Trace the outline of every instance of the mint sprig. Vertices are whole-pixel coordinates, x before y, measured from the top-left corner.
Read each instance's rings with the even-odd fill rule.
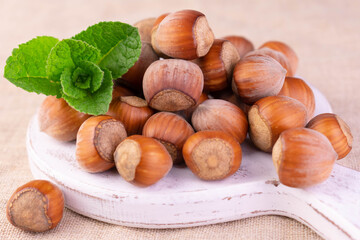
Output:
[[[13,50],[12,55],[7,60],[4,72],[4,77],[17,86],[22,88],[27,91],[51,95],[63,98],[68,104],[78,111],[94,115],[104,114],[108,110],[111,99],[113,85],[112,80],[120,77],[130,69],[137,60],[141,51],[141,43],[139,34],[137,29],[127,24],[116,22],[101,22],[90,27],[86,30],[76,35],[71,39],[65,39],[61,41],[55,38],[47,36],[38,37],[33,39]]]
[[[136,61],[137,61],[141,51],[141,45],[140,36],[137,29],[127,24],[119,22],[101,22],[92,26],[91,26],[86,30],[76,35],[73,39],[81,40],[97,48],[101,51],[101,58],[98,64],[102,67],[110,70],[114,79],[119,78],[128,71],[129,67],[133,66]]]
[[[38,37],[31,40],[26,43],[19,45],[19,48],[13,49],[12,54],[7,60],[4,72],[4,77],[6,78],[15,85],[29,92],[35,92],[39,94],[51,95],[61,97],[60,88],[60,81],[54,81],[47,76],[46,69],[46,61],[51,50],[59,41],[58,39],[46,36],[41,37]]]

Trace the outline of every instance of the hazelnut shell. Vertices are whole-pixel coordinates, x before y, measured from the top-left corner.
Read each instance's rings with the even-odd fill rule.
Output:
[[[285,185],[298,188],[307,187],[318,184],[326,180],[330,175],[337,156],[328,139],[322,134],[314,130],[303,128],[296,128],[283,131],[273,148],[272,158],[278,174],[280,182]]]
[[[328,138],[334,149],[338,155],[338,159],[342,159],[350,152],[352,148],[353,138],[351,131],[349,127],[340,117],[335,114],[329,113],[324,113],[316,116],[308,123],[306,127],[317,131],[323,134]]]
[[[6,208],[6,212],[7,218],[11,224],[24,230],[35,232],[43,232],[55,228],[62,218],[64,207],[64,197],[61,191],[58,187],[46,180],[33,180],[18,188],[9,199]]]

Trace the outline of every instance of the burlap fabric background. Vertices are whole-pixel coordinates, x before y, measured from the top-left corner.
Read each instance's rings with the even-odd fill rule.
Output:
[[[319,239],[320,237],[310,229],[295,220],[278,216],[266,216],[240,220],[227,223],[185,229],[153,230],[129,228],[104,223],[81,216],[67,209],[62,221],[56,229],[42,234],[32,234],[16,229],[6,221],[5,208],[6,202],[16,188],[33,178],[28,165],[25,143],[27,124],[44,97],[28,93],[15,87],[3,78],[3,69],[7,57],[11,54],[11,50],[18,45],[40,35],[48,35],[60,38],[68,38],[94,23],[107,20],[118,20],[129,23],[133,23],[143,18],[157,16],[163,13],[188,8],[196,9],[205,13],[216,36],[220,37],[229,34],[240,34],[249,38],[257,47],[265,41],[274,39],[281,40],[291,45],[296,51],[300,60],[298,74],[306,79],[323,92],[329,100],[333,108],[351,127],[354,137],[354,147],[349,156],[338,163],[360,171],[360,148],[358,144],[360,133],[360,50],[360,1],[296,1],[229,1],[169,1],[163,0],[153,1],[77,1],[73,0],[51,1],[10,1],[0,0],[0,9],[0,115],[0,239]]]

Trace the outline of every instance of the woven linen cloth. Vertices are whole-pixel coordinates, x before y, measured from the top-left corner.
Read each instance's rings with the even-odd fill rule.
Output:
[[[256,47],[269,40],[279,40],[289,44],[297,53],[300,61],[297,73],[321,91],[331,103],[334,112],[341,116],[351,128],[354,138],[353,151],[344,159],[337,162],[342,165],[360,171],[360,149],[359,145],[360,127],[360,78],[360,1],[309,1],[285,1],[279,0],[243,1],[239,0],[229,1],[221,0],[215,1],[175,1],[157,0],[135,1],[112,1],[108,0],[96,1],[83,0],[39,1],[0,0],[0,112],[0,239],[223,239],[321,239],[314,231],[302,224],[289,218],[278,216],[263,216],[206,226],[181,229],[168,229],[164,230],[132,228],[108,224],[85,217],[66,209],[61,223],[54,229],[45,233],[37,234],[25,232],[12,226],[6,219],[6,202],[17,187],[33,179],[29,168],[25,144],[26,131],[30,118],[34,115],[44,96],[26,92],[16,87],[3,78],[3,71],[6,59],[11,53],[12,49],[36,36],[47,35],[61,39],[70,37],[91,25],[101,21],[120,21],[132,23],[145,18],[158,16],[163,13],[184,9],[194,9],[205,13],[212,29],[217,37],[233,34],[242,35],[250,39]]]

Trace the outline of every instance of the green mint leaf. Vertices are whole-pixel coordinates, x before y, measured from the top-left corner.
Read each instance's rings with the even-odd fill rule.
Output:
[[[103,76],[101,87],[97,91],[93,93],[87,92],[87,95],[83,98],[75,98],[65,94],[65,92],[62,96],[69,105],[75,109],[81,112],[93,115],[97,115],[104,114],[108,111],[109,105],[112,99],[113,84],[111,72],[107,69],[103,69],[104,77]]]
[[[71,68],[66,68],[61,75],[60,79],[63,93],[71,97],[76,98],[85,98],[87,95],[87,93],[85,89],[78,88],[73,81],[73,76],[74,74]]]
[[[73,72],[71,68],[66,68],[63,72],[60,77],[63,93],[69,96],[74,98],[79,99],[83,98],[87,96],[87,92],[93,93],[99,89],[103,81],[104,73],[97,65],[91,62],[86,61],[82,61],[79,65]]]
[[[76,35],[74,39],[80,40],[84,41],[100,50],[101,52],[101,58],[98,63],[99,66],[110,70],[114,79],[119,78],[131,68],[138,59],[141,51],[141,43],[139,34],[137,28],[131,26],[127,24],[119,22],[101,22],[92,26],[91,26],[86,30]]]
[[[51,51],[47,61],[46,71],[49,78],[57,80],[60,80],[60,77],[64,70],[64,69],[69,68],[74,70],[82,61],[98,62],[100,58],[100,51],[94,47],[82,41],[70,39],[66,39],[57,43]]]
[[[19,48],[14,49],[11,56],[7,59],[4,71],[4,77],[18,87],[30,92],[42,93],[48,95],[60,96],[60,88],[61,90],[60,82],[55,79],[48,78],[46,71],[46,61],[51,50],[59,41],[58,39],[47,36],[42,36],[33,39],[23,44],[19,45]]]
[[[92,93],[96,91],[100,88],[104,76],[104,72],[100,69],[101,68],[92,62],[84,61],[80,64],[80,66],[83,72],[88,74],[90,82],[90,86],[88,87]]]

